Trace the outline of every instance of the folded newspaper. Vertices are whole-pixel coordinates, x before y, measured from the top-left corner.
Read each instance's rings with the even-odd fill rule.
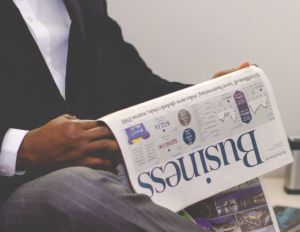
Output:
[[[99,119],[108,125],[114,134],[121,149],[132,188],[138,193],[148,194],[154,202],[171,210],[177,212],[202,200],[262,175],[292,162],[293,160],[272,89],[267,77],[261,69],[252,66],[233,73],[167,95],[114,113]],[[250,213],[249,219],[259,216],[250,216],[255,213]],[[222,210],[223,201],[218,210]],[[229,228],[221,231],[232,231]]]

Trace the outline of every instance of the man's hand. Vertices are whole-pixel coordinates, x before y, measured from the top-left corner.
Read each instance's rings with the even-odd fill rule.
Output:
[[[212,78],[213,79],[227,74],[231,73],[235,71],[237,71],[244,68],[248,67],[251,65],[247,62],[244,62],[242,65],[237,68],[230,69],[217,72]]]
[[[53,170],[71,166],[84,166],[103,169],[113,168],[116,165],[113,159],[106,158],[115,153],[120,153],[118,144],[113,138],[112,132],[105,126],[100,127],[96,121],[90,120],[80,120],[68,115],[63,115],[51,121],[45,125],[32,131],[28,132],[23,141],[18,152],[17,163],[17,169],[20,170],[41,169],[48,170]]]

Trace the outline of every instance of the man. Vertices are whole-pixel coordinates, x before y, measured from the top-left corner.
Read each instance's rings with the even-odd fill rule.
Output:
[[[98,125],[95,119],[114,111],[169,93],[182,89],[188,86],[178,83],[171,83],[153,74],[140,57],[134,47],[124,42],[119,26],[108,17],[105,0],[0,0],[0,7],[0,104],[1,108],[0,119],[0,139],[2,143],[0,158],[0,231],[190,231],[201,231],[200,228],[168,210],[153,204],[147,196],[132,193],[118,182],[116,176],[106,171],[115,167],[117,163],[108,156],[120,150],[109,129]],[[216,74],[216,77],[234,71],[229,70]],[[239,68],[247,67],[247,62]]]

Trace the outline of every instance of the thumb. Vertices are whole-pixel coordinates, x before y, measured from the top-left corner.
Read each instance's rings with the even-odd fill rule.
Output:
[[[237,68],[234,68],[220,71],[215,74],[212,78],[212,79],[228,74],[241,69],[251,66],[250,65],[248,62],[245,62]]]
[[[244,62],[240,67],[235,70],[238,70],[249,67],[250,66],[249,62]]]

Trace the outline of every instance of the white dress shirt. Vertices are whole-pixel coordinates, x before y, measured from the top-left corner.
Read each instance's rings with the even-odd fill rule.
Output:
[[[40,50],[51,73],[55,82],[63,97],[65,98],[65,81],[68,47],[69,33],[71,22],[68,12],[62,0],[13,0],[13,1],[20,11],[30,31]],[[25,135],[29,131],[14,129],[9,129],[5,135],[0,153],[0,175],[5,176],[12,176],[15,174],[22,174],[15,171],[16,169],[16,165],[17,153]]]

